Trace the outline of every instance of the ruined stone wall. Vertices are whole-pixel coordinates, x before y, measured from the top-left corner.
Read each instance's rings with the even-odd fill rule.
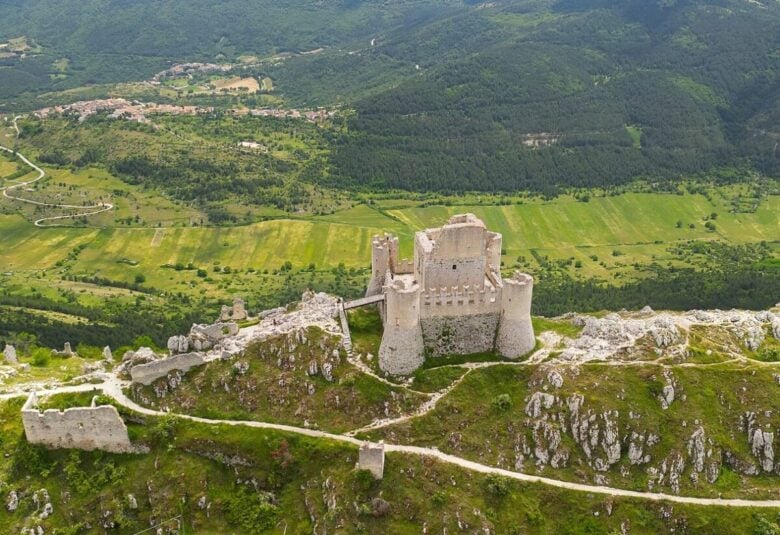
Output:
[[[130,369],[131,379],[135,382],[148,385],[158,378],[167,376],[168,373],[174,370],[180,370],[185,372],[194,367],[205,363],[203,356],[198,353],[186,353],[135,366]]]
[[[115,453],[127,453],[136,451],[135,447],[131,444],[126,426],[115,407],[109,405],[96,407],[94,398],[91,407],[68,408],[63,411],[51,409],[42,412],[38,410],[36,395],[31,393],[21,412],[26,437],[29,442],[48,446],[54,448],[73,448],[85,450],[103,450]]]
[[[385,459],[384,444],[380,442],[377,444],[365,443],[361,445],[359,453],[358,468],[370,471],[375,479],[382,479]]]
[[[451,354],[468,354],[493,351],[500,315],[497,311],[491,313],[462,316],[434,316],[425,318],[421,320],[425,350],[430,356],[435,357]]]

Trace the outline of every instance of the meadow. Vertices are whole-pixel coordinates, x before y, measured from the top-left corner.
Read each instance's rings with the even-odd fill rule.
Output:
[[[142,271],[155,286],[164,287],[167,273],[156,269],[163,265],[227,266],[234,270],[274,270],[289,261],[297,269],[313,264],[319,269],[328,269],[343,265],[360,269],[369,265],[371,237],[389,231],[401,237],[401,255],[412,255],[412,235],[416,230],[440,225],[455,213],[474,212],[485,221],[489,229],[503,233],[505,267],[512,267],[518,257],[525,257],[525,266],[532,270],[547,258],[580,260],[580,268],[571,267],[572,273],[590,277],[609,277],[611,273],[632,268],[635,263],[678,261],[665,251],[669,245],[690,240],[717,240],[731,244],[766,242],[777,243],[780,238],[780,197],[770,196],[761,203],[756,213],[729,213],[725,191],[715,190],[716,195],[677,195],[636,193],[594,198],[584,203],[564,196],[548,202],[533,201],[503,206],[438,206],[380,209],[364,204],[331,215],[273,220],[232,227],[37,228],[19,215],[0,216],[4,248],[0,270],[36,270],[50,268],[78,245],[87,245],[73,265],[76,271],[129,281]],[[704,227],[715,212],[714,231]],[[191,211],[182,209],[181,217],[193,215]],[[120,212],[128,208],[120,204]]]

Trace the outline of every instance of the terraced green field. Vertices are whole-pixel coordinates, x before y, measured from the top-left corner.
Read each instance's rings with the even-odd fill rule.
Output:
[[[73,266],[79,271],[120,280],[129,280],[141,270],[155,284],[165,285],[171,273],[155,269],[166,264],[193,264],[199,267],[228,266],[232,269],[276,269],[288,260],[297,268],[313,263],[319,268],[331,268],[343,263],[347,268],[369,266],[371,237],[376,233],[391,232],[401,235],[403,255],[411,255],[411,235],[418,229],[440,225],[452,214],[470,211],[484,219],[489,228],[504,233],[505,263],[511,266],[517,256],[525,256],[532,267],[540,258],[581,260],[582,275],[603,276],[613,269],[658,261],[670,261],[665,249],[671,243],[689,240],[719,240],[734,244],[780,240],[780,196],[766,198],[755,213],[729,214],[725,198],[711,202],[701,195],[628,194],[592,199],[586,203],[563,198],[550,202],[533,202],[504,206],[438,206],[380,210],[364,205],[323,217],[273,220],[240,227],[201,228],[197,227],[151,228],[36,228],[20,216],[0,216],[4,253],[0,259],[0,270],[32,270],[50,268],[79,244],[87,244]],[[714,212],[718,213],[714,232],[704,228],[704,218]]]

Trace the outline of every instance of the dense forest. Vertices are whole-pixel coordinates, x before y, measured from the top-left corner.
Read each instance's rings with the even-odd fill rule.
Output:
[[[336,183],[347,187],[398,188],[428,191],[551,189],[559,185],[598,186],[628,182],[638,176],[663,180],[701,172],[720,165],[748,166],[775,176],[780,172],[777,120],[780,109],[780,80],[778,70],[780,10],[776,4],[763,9],[745,2],[690,2],[601,1],[557,2],[549,11],[535,12],[528,2],[509,3],[499,12],[482,14],[479,24],[470,16],[451,17],[438,33],[413,32],[387,47],[400,55],[432,50],[444,43],[459,47],[463,56],[424,70],[424,74],[387,91],[358,101],[350,132],[341,139],[334,156]]]
[[[330,170],[309,177],[328,186],[378,190],[396,188],[419,191],[507,191],[527,189],[553,193],[561,186],[607,186],[637,179],[668,180],[725,166],[753,169],[771,176],[780,175],[780,78],[778,74],[780,47],[780,4],[724,0],[579,0],[501,0],[489,3],[436,0],[373,1],[279,2],[222,1],[217,9],[205,2],[144,0],[139,2],[4,1],[0,21],[0,41],[24,35],[37,47],[24,58],[1,58],[0,109],[34,107],[43,93],[91,84],[143,79],[174,62],[192,60],[235,63],[246,57],[257,58],[243,73],[274,78],[275,96],[289,106],[342,105],[356,112],[331,143]],[[144,172],[144,161],[127,161],[121,166],[128,176]]]

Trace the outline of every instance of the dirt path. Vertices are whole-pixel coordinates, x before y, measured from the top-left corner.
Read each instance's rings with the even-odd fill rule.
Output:
[[[44,170],[33,163],[23,155],[9,148],[0,145],[0,150],[4,151],[11,154],[16,154],[22,161],[33,169],[38,174],[34,179],[26,181],[0,188],[4,197],[17,201],[44,207],[49,207],[66,209],[87,210],[71,214],[58,216],[45,217],[34,221],[34,225],[38,227],[49,227],[58,225],[43,224],[46,221],[56,221],[64,219],[73,219],[97,214],[114,209],[114,205],[110,203],[101,203],[94,205],[78,205],[47,203],[21,197],[10,193],[11,191],[28,186],[37,182],[46,176]],[[18,128],[14,119],[14,126],[18,134]]]

